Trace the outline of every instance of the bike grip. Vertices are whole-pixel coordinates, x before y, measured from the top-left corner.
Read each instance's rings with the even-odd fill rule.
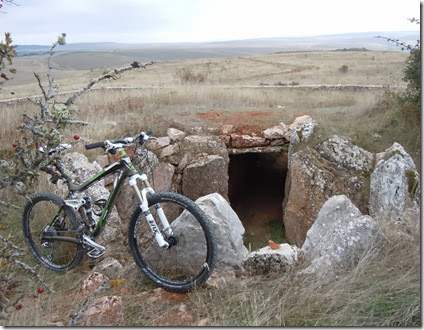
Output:
[[[144,133],[149,136],[154,132],[152,130],[149,130]]]
[[[105,143],[103,142],[98,142],[94,143],[85,145],[85,149],[87,150],[103,147],[105,146]]]

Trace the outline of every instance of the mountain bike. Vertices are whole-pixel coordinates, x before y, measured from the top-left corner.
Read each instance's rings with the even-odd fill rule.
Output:
[[[23,234],[30,251],[39,263],[51,270],[59,272],[65,272],[76,267],[81,261],[85,252],[90,259],[96,259],[105,253],[105,247],[95,241],[106,225],[108,217],[127,178],[140,204],[135,206],[129,221],[128,230],[128,242],[131,253],[138,267],[156,285],[170,291],[185,292],[202,285],[210,276],[215,264],[217,247],[211,220],[194,202],[182,195],[172,192],[155,192],[150,185],[146,173],[139,174],[125,150],[128,145],[134,143],[146,154],[145,143],[151,136],[152,131],[121,139],[109,140],[85,145],[86,150],[101,148],[113,155],[119,153],[120,159],[101,170],[97,174],[80,184],[73,183],[72,173],[68,171],[60,156],[62,151],[71,147],[69,144],[62,144],[48,151],[40,147],[39,152],[47,152],[52,160],[51,164],[60,174],[60,178],[66,182],[69,193],[65,199],[57,195],[46,192],[37,193],[30,197],[24,208],[23,217]],[[108,199],[101,199],[94,201],[85,192],[88,188],[106,177],[116,174]]]

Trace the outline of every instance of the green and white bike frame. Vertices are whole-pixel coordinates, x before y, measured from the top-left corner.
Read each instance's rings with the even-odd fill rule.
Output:
[[[125,180],[128,178],[129,184],[133,189],[139,201],[139,206],[144,214],[154,237],[161,248],[168,248],[169,244],[165,238],[173,235],[172,229],[160,204],[155,204],[155,209],[161,222],[163,230],[161,232],[149,208],[147,195],[155,193],[149,182],[146,174],[139,174],[124,149],[124,144],[107,142],[109,148],[113,148],[119,152],[120,160],[108,166],[86,181],[79,185],[74,184],[68,180],[67,184],[70,192],[69,197],[64,200],[64,204],[82,215],[87,210],[82,208],[87,202],[87,198],[76,198],[77,194],[83,191],[108,176],[113,174],[117,174],[113,184],[113,187],[91,235],[83,233],[82,238],[82,242],[72,238],[60,236],[49,236],[48,240],[68,241],[78,244],[82,243],[86,246],[92,247],[99,254],[104,251],[104,247],[94,242],[92,238],[97,237],[105,227],[108,218],[118,198]],[[145,187],[140,190],[137,183],[139,179]],[[47,227],[54,225],[55,217]]]

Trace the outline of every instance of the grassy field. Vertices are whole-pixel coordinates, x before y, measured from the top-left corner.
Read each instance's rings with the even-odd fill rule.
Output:
[[[173,61],[161,61],[145,70],[135,70],[123,75],[121,79],[102,82],[78,100],[79,118],[90,122],[88,127],[68,129],[67,138],[78,132],[86,142],[94,142],[105,138],[120,137],[149,128],[158,136],[165,134],[167,127],[186,129],[201,127],[205,131],[223,124],[231,124],[238,128],[257,131],[283,122],[290,124],[296,116],[307,114],[317,120],[319,125],[316,142],[332,134],[348,135],[356,143],[374,152],[383,151],[395,141],[403,144],[420,167],[419,132],[410,129],[405,120],[396,126],[388,125],[397,105],[391,93],[404,89],[405,84],[401,79],[408,53],[402,52],[304,52]],[[115,320],[115,325],[130,326],[153,325],[185,325],[203,321],[208,325],[231,326],[421,326],[420,301],[420,238],[418,233],[411,240],[385,241],[378,244],[361,259],[358,266],[336,269],[336,277],[332,280],[311,275],[299,276],[298,271],[304,264],[282,275],[254,277],[241,276],[218,288],[209,286],[175,299],[163,299],[154,304],[147,297],[154,295],[153,287],[141,275],[127,274],[122,285],[113,285],[101,294],[123,296],[124,313]],[[25,293],[25,297],[20,302],[22,308],[11,307],[0,323],[7,326],[68,324],[71,316],[85,301],[78,291],[92,266],[88,262],[63,276],[38,268],[46,281],[53,286],[55,294],[36,294],[37,285],[7,263],[0,264],[2,274],[12,274],[20,281],[15,294]],[[45,56],[26,56],[14,60],[18,73],[0,90],[0,108],[3,124],[0,128],[1,156],[12,153],[11,145],[20,134],[16,129],[23,113],[35,113],[39,109],[26,99],[6,101],[40,93],[32,72],[46,73]],[[54,72],[60,92],[68,92],[85,86],[89,80],[102,74],[106,68],[130,63],[133,59],[100,53],[89,59],[82,54],[58,54],[54,59]],[[0,233],[22,247],[18,210],[1,219]],[[318,88],[322,85],[380,85],[375,88]],[[176,317],[183,302],[192,321]],[[28,255],[24,260],[34,266],[34,262]],[[378,133],[382,139],[374,140],[373,133]],[[82,143],[75,148],[83,152]],[[63,100],[67,95],[59,95],[57,99]]]
[[[92,91],[83,95],[77,102],[79,109],[78,117],[91,123],[86,128],[74,128],[74,133],[78,133],[89,142],[133,133],[143,129],[152,129],[157,136],[164,134],[169,126],[184,129],[202,126],[205,131],[224,124],[230,124],[241,130],[244,128],[259,132],[263,129],[284,122],[289,125],[296,116],[307,114],[317,120],[325,131],[350,136],[356,135],[358,143],[375,151],[382,151],[394,142],[404,143],[415,138],[402,136],[404,132],[398,132],[382,127],[383,123],[379,118],[386,116],[387,108],[380,103],[390,93],[402,90],[406,85],[401,78],[407,56],[407,52],[388,52],[359,51],[345,52],[330,51],[326,52],[295,52],[245,57],[241,56],[172,61],[161,61],[148,68],[130,71],[117,80],[107,80],[95,85]],[[25,98],[18,101],[0,102],[0,110],[5,124],[0,129],[0,144],[10,146],[19,134],[15,129],[20,122],[22,113],[33,113],[39,109],[24,97],[41,93],[31,71],[36,71],[43,75],[46,71],[46,56],[28,56],[16,58],[15,62],[18,72],[1,90],[0,99]],[[75,57],[70,54],[58,54],[53,57],[55,81],[63,95],[58,95],[56,100],[65,100],[68,92],[81,88],[113,65],[98,69],[77,69],[82,61],[106,63],[112,54],[99,52],[96,59],[77,53]],[[350,85],[345,88],[319,88],[323,85]],[[372,137],[375,132],[386,137],[380,141],[374,141]],[[127,58],[119,57],[119,64],[130,63]],[[413,155],[416,162],[421,161],[419,155]],[[365,85],[377,88],[351,87]],[[407,151],[416,152],[406,144]]]

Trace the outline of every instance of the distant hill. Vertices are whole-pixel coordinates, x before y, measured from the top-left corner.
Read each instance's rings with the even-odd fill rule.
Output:
[[[187,43],[127,43],[105,42],[74,43],[65,45],[58,48],[57,52],[111,52],[126,56],[132,56],[136,54],[147,60],[153,59],[158,60],[175,60],[179,59],[212,57],[237,56],[293,51],[308,51],[354,49],[362,49],[379,51],[390,50],[401,50],[396,45],[376,36],[383,36],[401,40],[409,44],[415,44],[420,37],[419,31],[395,32],[377,32],[351,33],[332,35],[325,35],[302,37],[260,38],[254,39],[211,42]],[[17,56],[46,54],[51,46],[43,45],[17,45]]]

